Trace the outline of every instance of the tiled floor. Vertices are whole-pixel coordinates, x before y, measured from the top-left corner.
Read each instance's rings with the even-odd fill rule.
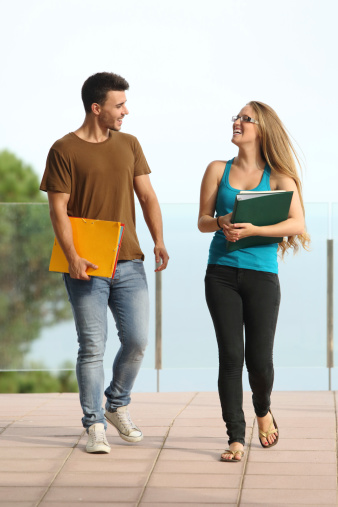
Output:
[[[220,452],[227,447],[225,429],[222,421],[217,393],[164,393],[134,394],[130,409],[133,419],[142,429],[145,436],[143,442],[133,445],[122,441],[110,425],[107,434],[112,449],[110,455],[90,455],[85,452],[86,437],[80,422],[81,416],[77,394],[0,395],[0,505],[8,507],[61,507],[74,506],[169,507],[226,505],[231,506],[318,506],[323,507],[337,505],[337,392],[274,392],[272,408],[280,430],[280,440],[277,446],[270,449],[263,449],[258,442],[257,429],[249,393],[245,393],[244,404],[247,423],[247,444],[245,456],[241,463],[223,463],[219,461]]]

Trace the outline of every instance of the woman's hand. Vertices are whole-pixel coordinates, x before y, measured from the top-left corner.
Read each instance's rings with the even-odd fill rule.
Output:
[[[232,213],[230,213],[228,214],[223,216],[219,216],[218,219],[219,224],[220,224],[224,231],[224,227],[229,227],[231,224],[232,226],[231,221]]]
[[[225,236],[228,241],[237,241],[237,235],[233,235],[232,231],[234,230],[233,224],[231,224],[231,221],[232,213],[223,216],[219,216],[218,221],[222,228]]]
[[[238,233],[239,232],[235,231],[234,224],[231,223],[232,212],[228,214],[223,216],[219,216],[218,221],[218,222],[221,226],[223,230],[223,232],[227,240],[233,242],[237,241],[238,237]]]
[[[235,242],[246,237],[258,235],[258,227],[250,223],[242,223],[236,224],[226,223],[223,227],[223,231],[228,242]],[[228,216],[230,215],[226,215],[226,217]]]

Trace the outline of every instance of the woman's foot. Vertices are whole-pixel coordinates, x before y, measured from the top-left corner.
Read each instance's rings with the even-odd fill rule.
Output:
[[[268,447],[272,445],[277,440],[278,436],[278,430],[273,423],[273,417],[270,411],[269,411],[266,416],[262,417],[257,416],[257,420],[259,431],[268,435],[265,437],[260,433],[259,437],[262,445]]]
[[[229,446],[229,450],[233,452],[229,453],[231,452],[224,451],[221,456],[221,460],[224,461],[241,461],[243,454],[244,446],[238,442],[234,442]]]

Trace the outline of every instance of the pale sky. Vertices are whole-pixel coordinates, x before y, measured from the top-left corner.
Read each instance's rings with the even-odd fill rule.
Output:
[[[102,71],[117,72],[129,81],[130,89],[127,93],[130,114],[124,122],[123,131],[138,136],[152,171],[151,178],[160,202],[198,202],[200,183],[207,164],[214,159],[227,160],[236,155],[236,147],[231,144],[231,118],[250,100],[260,100],[273,107],[292,135],[305,166],[303,177],[305,201],[337,201],[338,167],[336,152],[338,133],[338,111],[337,102],[338,76],[337,65],[338,37],[337,32],[338,2],[333,0],[173,0],[166,2],[159,0],[12,0],[0,0],[1,31],[0,36],[1,71],[0,82],[2,105],[0,128],[0,150],[6,148],[15,153],[42,175],[48,150],[55,140],[80,126],[84,117],[80,91],[84,80],[91,74]]]

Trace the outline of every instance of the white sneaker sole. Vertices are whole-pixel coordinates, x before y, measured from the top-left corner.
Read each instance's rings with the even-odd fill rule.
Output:
[[[95,448],[87,448],[86,446],[86,452],[89,453],[103,454],[107,454],[110,453],[111,450],[109,446],[109,448],[105,445],[101,445],[103,446],[98,446]]]
[[[139,436],[135,437],[126,435],[120,432],[120,430],[116,427],[114,423],[107,418],[105,414],[105,417],[106,421],[110,424],[118,431],[119,435],[123,440],[131,443],[135,443],[141,441],[143,438],[143,434],[142,434]]]

